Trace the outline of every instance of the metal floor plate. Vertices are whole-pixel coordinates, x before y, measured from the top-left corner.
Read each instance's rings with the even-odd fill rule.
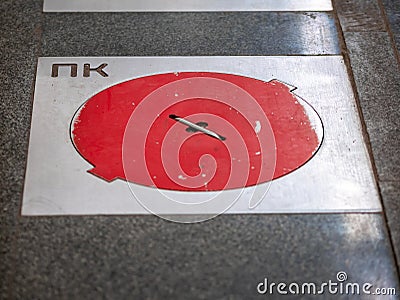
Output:
[[[123,11],[140,12],[148,11],[157,12],[169,12],[173,11],[177,12],[184,11],[273,11],[328,11],[332,10],[332,5],[330,0],[240,0],[205,0],[201,1],[187,0],[176,0],[172,1],[158,0],[135,1],[127,0],[116,0],[112,1],[104,0],[72,0],[68,1],[60,0],[44,0],[44,12],[119,12]]]
[[[272,56],[268,57],[102,57],[40,58],[38,64],[29,150],[22,209],[22,215],[149,214],[147,210],[136,200],[131,191],[147,199],[158,198],[155,188],[127,182],[120,179],[108,181],[87,172],[93,167],[78,152],[70,138],[70,126],[78,109],[89,99],[100,92],[125,81],[157,74],[189,72],[210,72],[239,75],[267,82],[276,79],[296,87],[294,93],[298,99],[304,99],[320,116],[324,129],[324,140],[312,159],[294,171],[273,180],[269,187],[266,182],[244,188],[237,201],[225,213],[306,213],[351,212],[375,212],[382,211],[369,157],[363,138],[355,101],[342,56],[308,56],[294,57]],[[212,192],[167,191],[165,195],[190,201],[201,200],[204,195],[212,195]],[[182,210],[176,206],[159,203],[158,213],[171,214],[189,214],[191,210]],[[257,193],[257,187],[264,187],[269,192],[257,201],[258,206],[250,208],[249,203],[252,193]],[[222,201],[233,199],[237,190],[224,190],[220,195]],[[103,93],[109,101],[119,93],[118,88]],[[132,104],[136,101],[133,93]]]

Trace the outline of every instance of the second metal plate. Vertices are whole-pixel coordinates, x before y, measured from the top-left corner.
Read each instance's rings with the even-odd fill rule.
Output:
[[[200,1],[194,0],[176,0],[172,1],[160,0],[134,1],[130,0],[116,0],[112,1],[106,0],[72,0],[68,1],[62,0],[44,0],[44,12],[122,12],[126,11],[135,12],[172,12],[195,11],[288,11],[328,11],[332,10],[331,0],[238,0],[204,0]]]

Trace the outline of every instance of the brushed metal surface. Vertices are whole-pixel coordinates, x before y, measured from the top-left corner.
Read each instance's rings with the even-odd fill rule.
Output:
[[[158,0],[139,0],[135,1],[127,0],[116,0],[112,1],[106,0],[72,0],[68,1],[62,0],[44,0],[44,12],[64,12],[68,11],[75,12],[114,12],[129,11],[133,12],[150,11],[168,12],[175,11],[177,12],[182,11],[328,11],[332,10],[332,5],[330,0],[204,0],[200,1],[190,0],[176,0],[172,1]]]
[[[297,87],[295,94],[304,99],[319,113],[324,125],[324,140],[320,149],[308,163],[290,174],[273,181],[267,195],[255,209],[248,209],[248,199],[254,188],[246,188],[238,201],[226,213],[284,213],[361,212],[375,212],[382,211],[368,153],[363,138],[355,101],[342,56],[272,57],[102,57],[40,58],[38,65],[28,160],[22,210],[22,215],[107,214],[145,214],[149,213],[133,198],[127,183],[121,180],[108,183],[86,172],[91,167],[74,149],[69,136],[69,125],[76,110],[90,97],[109,86],[134,78],[160,73],[183,71],[205,71],[231,73],[264,80],[278,79]],[[51,72],[53,63],[76,63],[78,67],[77,78],[69,77],[69,68],[60,68],[59,77],[51,78]],[[106,71],[109,77],[102,77],[94,72],[87,78],[82,77],[84,63],[96,66],[107,63]],[[137,185],[136,189],[149,197],[154,196],[152,189]],[[183,213],[179,211],[171,211],[169,206],[162,209],[166,214]],[[232,191],[224,191],[224,196],[230,198]],[[200,196],[191,192],[193,199]]]

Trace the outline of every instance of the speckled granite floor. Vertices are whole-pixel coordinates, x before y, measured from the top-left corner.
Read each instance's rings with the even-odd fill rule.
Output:
[[[139,13],[42,13],[42,1],[4,0],[0,4],[1,18],[0,50],[2,57],[0,71],[0,169],[1,179],[0,218],[0,299],[250,299],[264,296],[257,294],[257,284],[267,276],[277,282],[320,282],[335,278],[339,271],[345,271],[353,282],[372,282],[376,287],[396,288],[397,296],[368,296],[372,299],[397,299],[400,292],[398,265],[400,258],[400,111],[398,107],[400,95],[399,49],[400,45],[400,5],[395,0],[334,0],[334,12],[317,12]],[[371,152],[385,213],[367,214],[226,215],[201,224],[184,225],[167,222],[153,216],[133,217],[102,216],[82,217],[21,217],[20,210],[29,135],[33,88],[37,58],[41,56],[125,56],[178,55],[323,55],[342,54],[346,61],[365,127],[365,134]],[[325,299],[348,299],[347,295],[321,295]],[[309,299],[307,295],[291,297]],[[300,26],[303,34],[296,33]]]

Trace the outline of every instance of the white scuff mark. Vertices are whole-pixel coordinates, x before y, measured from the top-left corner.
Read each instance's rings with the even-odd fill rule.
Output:
[[[256,155],[260,155],[261,153],[261,151],[258,151],[254,154]]]
[[[206,174],[202,173],[204,174],[200,175],[204,178],[206,177]]]
[[[179,72],[174,72],[175,76],[179,76]]]
[[[174,94],[176,98],[177,97],[180,95],[177,93]]]
[[[178,179],[182,180],[186,180],[187,178],[182,175],[180,175],[179,174]]]
[[[256,134],[258,134],[261,130],[261,125],[260,120],[259,122],[258,120],[254,122],[256,123],[255,130]]]

